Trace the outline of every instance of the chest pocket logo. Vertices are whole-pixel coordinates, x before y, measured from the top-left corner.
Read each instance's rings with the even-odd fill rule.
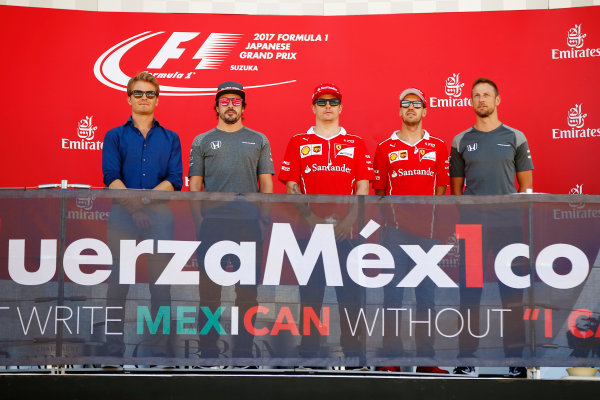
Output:
[[[478,146],[478,143],[474,143],[474,144],[467,145],[467,151],[469,151],[469,152],[477,150]]]
[[[222,142],[220,141],[213,141],[210,143],[211,149],[216,150],[220,148],[222,144]]]
[[[419,149],[418,153],[419,155],[419,161],[425,160],[436,161],[436,152],[434,151],[428,151],[424,149]]]

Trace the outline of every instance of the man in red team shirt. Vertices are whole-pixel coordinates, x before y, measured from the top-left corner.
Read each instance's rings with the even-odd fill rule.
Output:
[[[442,140],[432,136],[422,126],[423,118],[427,115],[426,98],[419,89],[410,88],[403,91],[400,96],[400,116],[402,120],[402,127],[378,145],[375,157],[375,172],[376,178],[373,185],[376,195],[444,195],[449,182],[448,153],[445,144]],[[397,204],[387,203],[383,211],[386,225],[381,235],[382,244],[391,251],[394,256],[397,274],[393,282],[384,288],[384,303],[387,307],[402,306],[403,288],[395,286],[406,274],[409,264],[409,258],[398,245],[403,244],[419,245],[426,251],[439,242],[432,238],[433,218],[434,209],[432,205],[411,204],[409,211],[406,204]],[[434,306],[434,283],[429,279],[425,279],[415,290],[417,305],[417,321],[429,320],[428,315]],[[383,342],[386,353],[400,356],[403,352],[403,345],[394,324],[386,324]],[[434,357],[433,342],[424,326],[416,326],[416,357]],[[448,371],[433,367],[417,367],[418,372],[448,373]]]
[[[342,108],[342,94],[338,87],[329,83],[323,83],[316,88],[312,97],[312,108],[316,118],[315,126],[311,127],[307,132],[293,136],[289,142],[281,168],[279,179],[286,183],[287,194],[296,194],[367,195],[369,191],[369,181],[374,179],[371,156],[369,155],[363,140],[358,136],[347,133],[345,129],[338,124]],[[311,229],[317,224],[334,224],[338,253],[343,273],[343,286],[336,286],[336,295],[340,312],[340,326],[341,332],[340,343],[346,357],[346,364],[365,365],[358,359],[350,359],[347,357],[360,357],[365,338],[356,333],[351,335],[345,312],[356,314],[364,297],[364,290],[347,276],[345,266],[348,253],[357,243],[353,230],[358,214],[356,206],[323,204],[303,205],[298,204],[298,209]],[[299,286],[300,300],[303,307],[311,306],[318,315],[321,309],[325,287],[324,282],[322,257],[320,257],[307,284]],[[300,355],[305,358],[314,358],[320,356],[319,335],[304,335],[300,347]],[[308,239],[299,241],[304,253]]]

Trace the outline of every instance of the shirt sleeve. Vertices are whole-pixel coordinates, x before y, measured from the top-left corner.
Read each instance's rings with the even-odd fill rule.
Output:
[[[299,148],[296,143],[293,137],[290,140],[286,149],[285,155],[281,166],[279,175],[279,179],[284,182],[291,181],[298,183],[300,183],[301,174],[300,167],[300,152]]]
[[[117,179],[124,180],[121,173],[122,161],[119,150],[119,137],[117,129],[119,129],[118,127],[107,132],[105,136],[102,151],[102,163],[103,181],[106,186],[108,186]]]
[[[522,132],[518,131],[516,133],[516,145],[517,143],[515,158],[515,164],[516,172],[528,171],[534,169],[532,161],[529,147],[525,136]]]
[[[373,188],[376,190],[386,190],[386,186],[388,181],[387,176],[388,170],[387,159],[387,155],[384,155],[385,151],[382,144],[379,144],[377,147],[374,160],[374,169],[375,179],[373,182]]]
[[[450,184],[449,173],[449,161],[447,149],[446,144],[442,141],[440,141],[436,156],[436,186],[446,186]]]
[[[459,151],[460,139],[459,137],[455,137],[452,143],[451,151],[450,156],[450,165],[449,167],[450,177],[465,177],[465,163],[461,153]]]
[[[183,172],[182,165],[182,159],[180,138],[175,132],[169,131],[172,136],[171,150],[168,163],[168,168],[167,175],[165,179],[169,181],[173,186],[175,190],[181,190],[183,183],[182,176]]]
[[[270,144],[266,136],[263,136],[262,139],[263,144],[261,150],[259,161],[257,168],[257,175],[264,174],[274,174],[274,167],[272,157]]]
[[[204,176],[204,159],[202,149],[202,135],[198,135],[193,141],[191,149],[189,165],[189,177],[194,176]]]
[[[375,177],[373,165],[373,159],[368,152],[363,140],[357,141],[357,145],[355,157],[355,161],[356,181],[365,180],[374,181]]]

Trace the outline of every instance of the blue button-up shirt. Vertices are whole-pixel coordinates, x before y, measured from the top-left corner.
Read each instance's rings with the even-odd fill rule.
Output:
[[[175,190],[181,190],[182,184],[182,160],[180,139],[176,133],[164,128],[154,119],[152,127],[145,138],[134,125],[131,116],[126,123],[107,132],[104,139],[102,158],[103,181],[108,187],[115,179],[121,179],[127,188],[142,189],[152,189],[164,180],[168,180],[173,186]]]

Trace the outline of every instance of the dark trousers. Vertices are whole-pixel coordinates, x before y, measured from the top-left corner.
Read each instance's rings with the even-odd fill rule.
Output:
[[[420,245],[427,253],[435,244],[439,244],[439,240],[423,238],[392,228],[386,228],[382,234],[381,239],[382,244],[393,254],[395,266],[395,276],[393,281],[384,287],[384,308],[402,308],[404,288],[396,286],[414,266],[414,262],[398,245]],[[435,284],[427,278],[415,288],[416,306],[416,320],[421,321],[429,320],[429,312],[433,315],[435,303]],[[398,319],[389,317],[393,315],[388,311],[384,332],[383,343],[385,354],[401,356],[405,352],[400,333],[402,311],[398,313]],[[416,324],[413,333],[415,339],[417,356],[429,357],[434,355],[433,338],[430,334],[426,324]]]
[[[523,311],[523,289],[515,289],[498,282],[502,308],[511,310],[503,315],[504,337],[503,349],[506,357],[521,357],[525,342],[525,326],[522,319]],[[523,242],[523,230],[521,226],[482,226],[483,254],[483,266],[485,271],[488,257],[491,253],[492,263],[499,251],[504,247],[513,243]],[[479,326],[480,319],[479,312],[482,293],[482,288],[467,288],[465,281],[466,270],[464,241],[460,239],[460,310],[467,324],[467,311],[471,309],[471,321],[470,325],[474,334],[481,334]],[[479,346],[479,339],[470,335],[465,327],[459,338],[459,352],[458,357],[473,357]],[[527,273],[528,267],[527,261],[518,260],[513,263],[513,270],[515,274],[520,275]]]
[[[225,342],[223,350],[229,345],[233,345],[232,356],[237,357],[252,357],[253,337],[244,327],[244,316],[249,309],[258,305],[257,300],[257,290],[262,262],[262,249],[261,232],[258,220],[253,220],[217,218],[206,218],[202,221],[198,236],[201,243],[197,251],[200,276],[199,294],[201,307],[208,307],[213,314],[222,305],[221,293],[222,287],[211,280],[206,273],[204,262],[206,252],[214,243],[224,240],[228,240],[236,242],[256,242],[256,268],[257,278],[256,285],[244,285],[236,284],[235,289],[236,296],[235,304],[239,309],[238,334],[233,340],[233,344]],[[222,352],[219,347],[220,334],[212,327],[207,334],[200,336],[201,357],[208,358],[217,357]],[[229,267],[234,268],[239,267],[239,259],[233,255],[229,255],[221,260],[221,265],[225,268]],[[200,309],[198,321],[199,325],[199,331],[204,327],[208,320],[204,312]],[[255,316],[252,320],[254,326]]]
[[[340,345],[346,357],[363,357],[365,349],[365,333],[361,323],[353,335],[349,324],[356,322],[359,310],[365,304],[365,289],[351,280],[347,273],[346,263],[349,252],[359,243],[350,239],[337,242],[338,255],[342,272],[343,286],[335,287],[340,319]],[[320,255],[307,285],[299,285],[299,291],[301,307],[312,307],[316,314],[320,316],[325,289],[325,280],[323,260]],[[311,334],[302,336],[299,352],[300,357],[319,357],[321,334],[311,329]],[[304,253],[309,240],[300,240],[299,245]],[[300,326],[303,326],[303,321],[301,316]]]

